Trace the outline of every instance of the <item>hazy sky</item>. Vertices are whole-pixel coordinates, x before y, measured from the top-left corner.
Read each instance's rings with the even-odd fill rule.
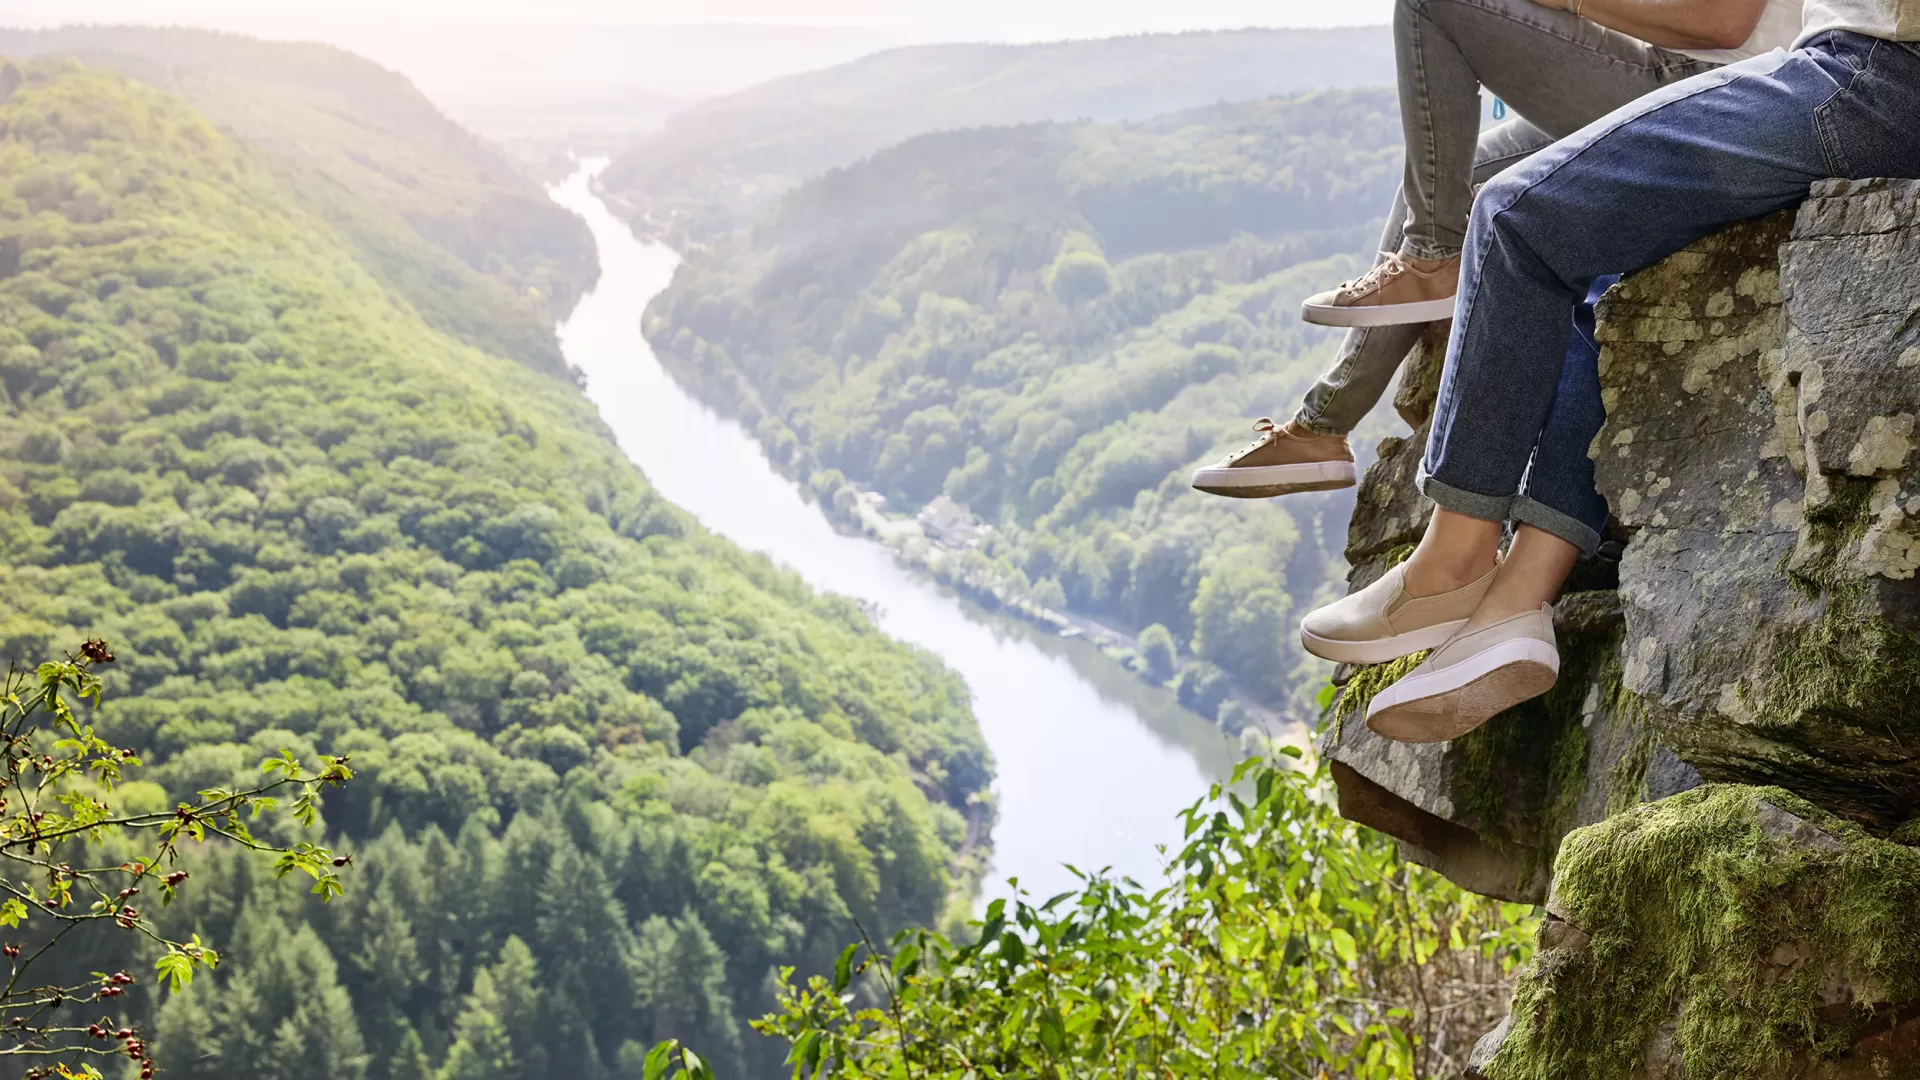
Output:
[[[662,23],[752,22],[800,25],[875,26],[924,29],[942,36],[961,34],[1020,40],[1190,29],[1253,26],[1320,26],[1386,22],[1391,0],[973,0],[0,0],[0,18],[16,22],[81,21],[191,22],[212,19],[326,18],[487,20]]]
[[[269,38],[315,40],[343,47],[405,74],[458,119],[485,132],[515,124],[502,110],[548,113],[557,101],[576,112],[611,109],[643,130],[691,100],[729,93],[781,75],[831,66],[886,48],[946,41],[1024,42],[1186,30],[1385,24],[1391,0],[712,0],[0,0],[0,26],[41,26],[86,22],[202,25]]]

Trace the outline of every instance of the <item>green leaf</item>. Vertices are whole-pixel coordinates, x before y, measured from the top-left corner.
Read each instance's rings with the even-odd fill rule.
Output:
[[[713,1080],[713,1074],[708,1065],[694,1052],[683,1047],[680,1051],[682,1059],[682,1064],[688,1080]]]
[[[1065,1048],[1066,1035],[1063,1021],[1057,1009],[1050,1005],[1041,1010],[1038,1020],[1038,1035],[1041,1046],[1054,1055],[1062,1054]]]
[[[1018,966],[1026,959],[1026,945],[1013,931],[1004,931],[1000,937],[1000,952],[1010,966]]]
[[[5,926],[10,928],[17,927],[28,917],[29,909],[19,899],[9,898],[0,907],[0,926]]]
[[[193,962],[188,955],[175,951],[170,951],[157,959],[155,965],[159,978],[168,985],[170,992],[177,993],[191,982],[193,977]]]
[[[917,967],[920,955],[920,947],[913,945],[907,945],[899,950],[894,957],[892,964],[895,974],[901,978],[905,978],[913,974]]]
[[[844,991],[850,982],[851,977],[852,963],[860,946],[856,943],[847,946],[840,954],[835,964],[833,986],[835,993]]]
[[[1356,960],[1357,952],[1355,940],[1348,931],[1338,927],[1333,927],[1330,932],[1330,937],[1334,950],[1343,962],[1351,964]]]
[[[658,1043],[649,1051],[644,1060],[643,1073],[643,1080],[662,1080],[671,1062],[671,1056],[677,1045],[677,1041],[669,1039]]]

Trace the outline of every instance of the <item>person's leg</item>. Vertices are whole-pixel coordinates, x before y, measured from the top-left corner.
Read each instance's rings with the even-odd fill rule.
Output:
[[[1498,559],[1498,545],[1504,530],[1501,522],[1474,518],[1438,506],[1408,566],[1408,590],[1416,595],[1444,592],[1483,575],[1499,560],[1501,569],[1468,628],[1536,608],[1553,597],[1584,546],[1560,538],[1562,534],[1598,537],[1610,516],[1607,504],[1594,488],[1594,464],[1585,451],[1606,419],[1598,378],[1598,347],[1594,331],[1594,305],[1619,276],[1610,274],[1597,280],[1575,313],[1572,339],[1565,356],[1546,427],[1527,472],[1522,495],[1515,502],[1512,519],[1519,524],[1505,560]],[[1529,523],[1536,521],[1555,522],[1558,532],[1547,532]]]
[[[1661,86],[1713,68],[1712,63],[1667,50],[1529,0],[1400,0],[1395,15],[1397,82],[1401,98],[1405,158],[1404,192],[1409,226],[1397,243],[1381,245],[1387,255],[1364,276],[1306,299],[1301,313],[1305,322],[1373,328],[1449,317],[1458,280],[1458,258],[1472,200],[1468,177],[1480,123],[1480,90],[1483,84],[1502,96],[1535,128],[1557,139]]]
[[[1396,6],[1394,30],[1406,160],[1403,186],[1409,214],[1404,241],[1397,251],[1414,259],[1436,261],[1456,257],[1462,249],[1472,200],[1467,179],[1473,163],[1472,140],[1480,125],[1480,88],[1485,86],[1546,135],[1557,140],[1661,87],[1714,68],[1713,64],[1653,45],[1570,14],[1523,0],[1403,0]]]
[[[1349,328],[1333,367],[1310,388],[1293,420],[1303,430],[1322,435],[1347,436],[1379,401],[1403,361],[1426,329],[1427,322]],[[1550,144],[1554,139],[1522,119],[1513,119],[1480,133],[1474,156],[1472,182],[1477,186]],[[1383,256],[1401,249],[1407,210],[1403,196],[1397,192],[1378,249]]]
[[[1423,491],[1452,513],[1489,521],[1518,518],[1576,551],[1590,550],[1599,537],[1570,510],[1592,483],[1564,465],[1591,440],[1592,417],[1554,426],[1573,308],[1602,273],[1648,264],[1727,224],[1798,204],[1813,181],[1835,176],[1920,176],[1920,52],[1856,35],[1835,33],[1791,54],[1759,57],[1663,90],[1557,144],[1491,183],[1474,210],[1459,310],[1420,482]],[[1450,535],[1434,547],[1448,556],[1415,569],[1425,578],[1445,584],[1448,566],[1464,560],[1458,544],[1485,544],[1484,539]],[[1541,513],[1543,487],[1520,488],[1531,461],[1549,461],[1561,513]],[[1565,575],[1543,574],[1521,585],[1551,597]]]
[[[1596,280],[1574,314],[1573,332],[1544,428],[1510,515],[1517,528],[1502,568],[1465,629],[1470,631],[1552,603],[1580,555],[1597,547],[1610,515],[1609,505],[1595,488],[1595,467],[1587,451],[1606,418],[1598,372],[1599,347],[1595,335],[1594,305],[1620,277],[1608,274]]]

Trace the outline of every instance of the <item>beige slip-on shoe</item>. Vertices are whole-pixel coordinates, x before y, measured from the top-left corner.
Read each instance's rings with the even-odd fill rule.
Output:
[[[1356,483],[1356,465],[1345,437],[1318,434],[1293,422],[1277,426],[1272,419],[1263,417],[1253,426],[1262,436],[1245,448],[1214,465],[1195,470],[1191,486],[1208,493],[1239,498],[1262,498],[1293,493],[1351,487]]]
[[[1331,604],[1308,613],[1301,621],[1302,645],[1310,654],[1337,662],[1359,664],[1381,663],[1442,645],[1464,625],[1492,583],[1497,567],[1470,584],[1446,593],[1424,597],[1409,597],[1404,588],[1405,563],[1388,570],[1378,581]]]
[[[1549,691],[1557,681],[1560,663],[1554,631],[1552,605],[1542,607],[1454,637],[1406,676],[1377,693],[1367,707],[1367,726],[1385,738],[1410,742],[1439,742],[1461,737],[1500,712]]]
[[[1461,262],[1458,256],[1424,267],[1399,254],[1388,254],[1363,276],[1307,298],[1302,307],[1302,319],[1309,323],[1332,326],[1365,327],[1432,322],[1452,318]]]

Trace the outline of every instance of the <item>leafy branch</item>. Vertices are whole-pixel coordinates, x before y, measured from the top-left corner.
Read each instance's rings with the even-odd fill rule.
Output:
[[[287,845],[256,837],[249,823],[280,809],[303,828],[316,824],[323,790],[344,784],[353,776],[346,757],[329,758],[314,772],[287,751],[262,763],[263,782],[250,788],[210,788],[166,811],[117,813],[109,800],[126,771],[142,764],[135,750],[113,746],[88,722],[101,703],[102,684],[93,669],[114,659],[105,642],[90,638],[75,655],[28,672],[8,671],[0,700],[0,927],[26,931],[36,943],[9,941],[0,946],[9,967],[0,993],[0,1057],[42,1062],[26,1069],[25,1077],[100,1077],[92,1061],[120,1056],[139,1063],[141,1080],[150,1080],[155,1069],[139,1031],[115,1022],[110,1009],[138,979],[128,972],[96,973],[89,982],[36,985],[30,972],[79,928],[93,923],[145,938],[161,948],[154,976],[173,993],[190,984],[197,971],[216,967],[219,954],[196,935],[177,941],[157,929],[143,896],[156,896],[163,908],[177,898],[191,874],[177,865],[184,845],[205,843],[211,836],[272,858],[278,876],[305,875],[323,901],[340,894],[348,856],[305,841]],[[104,853],[110,842],[118,850],[135,847],[139,857],[116,862]]]

